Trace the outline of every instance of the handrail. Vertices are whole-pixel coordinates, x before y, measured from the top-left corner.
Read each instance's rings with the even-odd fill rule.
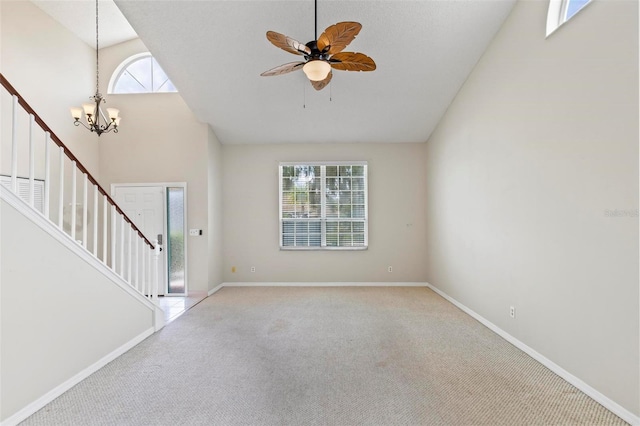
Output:
[[[60,139],[40,117],[11,84],[7,80],[1,72],[0,75],[0,84],[12,95],[17,97],[19,103],[25,110],[29,114],[33,115],[35,121],[44,131],[49,133],[52,139],[58,146],[63,148],[64,152],[71,161],[75,161],[76,165],[81,172],[87,175],[89,181],[96,186],[101,194],[107,198],[108,202],[116,208],[117,212],[121,214],[125,220],[130,224],[141,238],[153,249],[155,249],[154,245],[149,241],[133,222],[116,203],[97,181]]]

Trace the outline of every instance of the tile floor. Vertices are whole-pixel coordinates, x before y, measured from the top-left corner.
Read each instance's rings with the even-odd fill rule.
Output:
[[[192,292],[187,296],[163,296],[159,297],[159,304],[165,313],[165,323],[167,324],[174,320],[195,305],[207,297],[207,293]]]

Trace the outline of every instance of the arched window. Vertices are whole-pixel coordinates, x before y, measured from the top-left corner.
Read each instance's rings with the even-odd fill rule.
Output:
[[[547,20],[547,36],[554,32],[555,30],[574,16],[578,12],[586,6],[592,0],[550,0],[549,4]]]
[[[111,78],[108,88],[108,94],[114,94],[149,93],[160,93],[177,92],[177,90],[166,74],[152,55],[148,52],[135,55],[128,58],[117,67]]]

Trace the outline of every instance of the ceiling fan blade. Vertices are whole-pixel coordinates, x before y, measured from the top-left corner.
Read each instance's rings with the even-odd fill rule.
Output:
[[[333,69],[351,71],[372,71],[376,69],[376,65],[373,59],[364,54],[355,52],[341,52],[332,56],[329,61]]]
[[[318,49],[322,52],[328,47],[328,54],[335,54],[342,51],[345,47],[355,39],[362,27],[361,23],[355,22],[340,22],[328,27],[317,40]]]
[[[320,81],[316,81],[310,80],[310,81],[312,85],[317,91],[321,90],[327,86],[330,82],[332,78],[332,72],[330,71],[326,78],[324,80]]]
[[[310,48],[303,44],[289,37],[279,33],[272,31],[267,31],[266,35],[268,40],[277,47],[278,47],[290,53],[298,55],[311,54]]]
[[[293,39],[289,37],[286,37],[286,43],[294,49],[296,49],[300,54],[304,54],[309,55],[312,53],[310,48],[304,44]]]
[[[264,76],[275,76],[285,74],[294,71],[298,69],[302,69],[302,67],[306,62],[292,62],[290,63],[284,64],[264,72],[259,75]]]

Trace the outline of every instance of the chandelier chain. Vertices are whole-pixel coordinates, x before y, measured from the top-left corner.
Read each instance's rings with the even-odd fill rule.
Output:
[[[103,112],[101,107],[106,101],[100,92],[99,79],[99,0],[95,0],[95,19],[96,41],[96,91],[94,95],[89,97],[95,102],[95,107],[90,104],[83,104],[82,108],[71,108],[71,113],[74,120],[73,124],[77,127],[81,125],[92,132],[94,132],[99,136],[103,133],[113,132],[117,134],[120,120],[119,114],[119,110],[114,108],[107,108],[108,118]],[[83,108],[87,124],[81,121]]]
[[[99,40],[98,36],[99,26],[98,2],[98,1],[99,0],[96,0],[96,94],[100,93],[99,92]]]

